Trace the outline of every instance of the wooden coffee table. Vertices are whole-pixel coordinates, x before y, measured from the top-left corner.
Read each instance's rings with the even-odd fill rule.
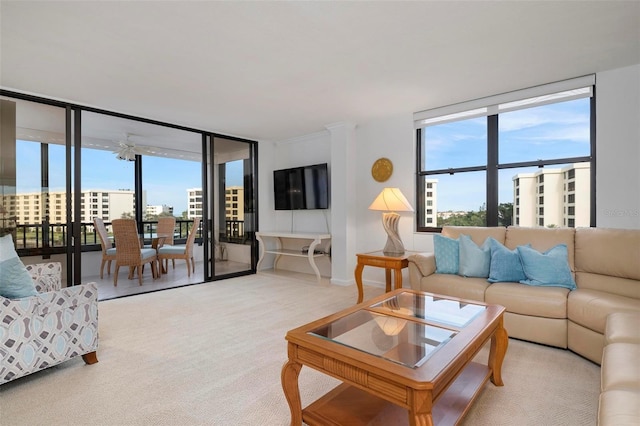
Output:
[[[290,331],[285,335],[288,342],[288,360],[283,367],[281,375],[283,389],[291,411],[291,425],[301,425],[303,421],[309,425],[410,425],[457,424],[489,378],[494,385],[502,386],[501,367],[508,345],[508,337],[503,325],[504,307],[444,297],[408,289],[398,289]],[[303,364],[344,382],[302,410],[298,377]],[[489,339],[490,351],[486,365],[472,360]]]

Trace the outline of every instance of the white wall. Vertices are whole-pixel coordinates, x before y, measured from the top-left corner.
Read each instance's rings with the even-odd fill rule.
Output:
[[[629,67],[598,73],[596,77],[597,140],[596,153],[596,198],[597,202],[596,223],[598,227],[627,228],[640,228],[640,64]]]
[[[331,209],[316,210],[276,211],[274,207],[273,178],[273,170],[323,163],[330,163],[330,140],[328,130],[276,143],[264,142],[259,142],[259,231],[278,231],[294,233],[331,233]],[[307,273],[313,273],[306,258],[300,258],[283,256],[278,263],[278,268]],[[331,277],[331,264],[328,258],[319,258],[315,260],[322,276]],[[309,240],[290,240],[288,248],[294,249],[309,244]],[[267,270],[273,266],[274,255],[269,255],[260,267]],[[331,176],[331,164],[329,164],[329,175]]]
[[[596,192],[597,214],[597,227],[640,228],[640,119],[640,64],[630,67],[599,73],[596,78],[597,112],[597,185]],[[355,259],[355,253],[382,249],[386,241],[386,234],[382,226],[380,212],[369,211],[368,207],[378,193],[386,186],[399,187],[415,208],[415,134],[413,128],[413,111],[404,111],[395,115],[364,123],[358,123],[356,130],[356,162],[342,173],[355,173],[356,185],[356,251],[347,255]],[[324,140],[329,150],[329,138],[317,134],[278,144],[276,168],[322,162],[330,157],[330,153],[320,147]],[[432,235],[414,232],[415,226],[414,215],[402,214],[399,227],[401,237],[407,250],[433,251]],[[393,162],[394,170],[390,179],[383,183],[376,182],[371,176],[371,168],[375,159],[386,156]],[[272,180],[266,181],[260,181],[261,230],[269,230],[262,225],[265,214],[273,214]],[[384,286],[384,271],[379,268],[366,267],[363,273],[363,281],[367,284]],[[269,200],[271,212],[263,212],[265,199]],[[288,229],[286,219],[279,218],[278,225]],[[262,152],[264,147],[260,144],[261,177],[263,173]],[[406,285],[408,277],[406,271],[403,275]],[[296,219],[296,223],[301,223],[307,219]],[[315,159],[310,155],[319,155]]]

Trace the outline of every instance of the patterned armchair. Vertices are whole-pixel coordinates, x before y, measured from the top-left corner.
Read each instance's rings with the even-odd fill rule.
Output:
[[[91,283],[61,289],[61,265],[57,262],[30,265],[26,267],[34,282],[39,295],[20,299],[12,300],[0,296],[0,355],[2,359],[0,366],[0,385],[26,375],[58,364],[80,354],[88,365],[98,362],[96,352],[98,344],[98,321],[97,284]]]

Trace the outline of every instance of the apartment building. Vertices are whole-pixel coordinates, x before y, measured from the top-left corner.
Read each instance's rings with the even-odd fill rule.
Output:
[[[60,223],[67,223],[66,212],[67,197],[65,191],[56,191],[48,193],[36,192],[22,193],[5,196],[6,204],[10,216],[15,216],[17,224],[36,224],[41,223],[48,218],[49,223],[53,224]],[[134,190],[118,190],[90,189],[81,193],[81,222],[90,223],[94,217],[100,217],[107,222],[125,215],[133,215],[135,211],[134,200]],[[143,194],[143,199],[146,199],[146,194]]]
[[[225,205],[226,219],[234,221],[244,221],[244,188],[240,186],[232,186],[225,189]]]
[[[558,169],[542,169],[534,173],[521,173],[513,176],[514,204],[514,224],[521,226],[542,226],[551,227],[555,226],[570,227],[590,226],[590,167],[589,162],[569,165]]]
[[[145,214],[148,216],[171,215],[173,215],[173,206],[165,205],[147,205],[145,209]]]
[[[186,190],[187,192],[188,203],[187,206],[187,219],[193,219],[197,217],[202,218],[202,188],[191,188]]]
[[[426,226],[431,227],[437,227],[438,225],[437,220],[438,216],[437,199],[437,189],[438,179],[426,179],[425,182],[425,222]]]
[[[231,186],[225,189],[225,218],[229,221],[244,221],[244,188],[241,186]],[[188,218],[192,219],[195,217],[202,217],[202,188],[192,188],[187,190],[188,196]]]

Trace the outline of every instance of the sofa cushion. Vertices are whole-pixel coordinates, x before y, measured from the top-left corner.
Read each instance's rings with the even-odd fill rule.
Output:
[[[568,253],[568,261],[571,271],[575,271],[574,262],[574,242],[575,228],[548,228],[536,227],[532,228],[513,226],[507,228],[505,241],[504,245],[510,249],[515,249],[519,246],[530,244],[532,248],[540,252],[543,252],[560,244],[566,244]]]
[[[467,277],[478,277],[487,278],[489,275],[489,270],[491,259],[491,248],[488,239],[480,247],[472,240],[470,236],[462,234],[459,238],[459,269],[458,274]]]
[[[495,283],[490,285],[485,292],[485,302],[504,306],[508,312],[539,317],[562,319],[567,319],[567,297],[568,289],[561,287],[537,287],[516,283]]]
[[[0,296],[12,299],[18,299],[37,295],[37,292],[33,280],[15,251],[12,235],[8,234],[0,238]]]
[[[631,389],[640,391],[640,345],[629,343],[613,343],[604,347],[601,368],[601,389],[604,391],[614,389]]]
[[[598,426],[637,426],[640,422],[640,405],[638,401],[640,397],[640,391],[628,390],[620,390],[619,389],[606,391],[600,394],[598,413]]]
[[[568,317],[574,322],[603,335],[605,329],[607,317],[614,312],[628,311],[633,312],[640,312],[640,301],[636,299],[626,297],[595,290],[585,289],[578,289],[570,292],[567,302]]]
[[[483,302],[485,295],[485,291],[490,285],[485,278],[467,278],[456,275],[444,274],[435,274],[421,278],[420,289],[427,292],[465,299]]]
[[[577,287],[580,289],[589,289],[632,298],[640,300],[640,281],[627,278],[584,272],[576,272],[575,276]]]
[[[526,279],[522,266],[519,253],[515,250],[511,250],[507,248],[502,244],[491,237],[488,239],[491,251],[490,260],[490,268],[488,282],[519,282]]]
[[[442,229],[442,235],[456,240],[462,234],[470,236],[473,241],[478,245],[482,245],[487,238],[491,237],[504,244],[506,231],[506,227],[492,227],[470,226],[444,226]]]
[[[436,263],[436,272],[443,274],[457,274],[459,267],[459,243],[458,239],[453,239],[438,234],[434,234],[434,252]]]
[[[568,263],[568,259],[567,248],[565,244],[560,244],[542,253],[541,253],[532,248],[525,246],[521,246],[517,247],[526,279],[519,281],[524,284],[539,286],[557,286],[575,289],[576,285],[570,270]]]
[[[577,228],[575,236],[575,261],[576,271],[592,273],[616,277],[627,278],[640,281],[640,229],[617,229],[595,228]]]
[[[640,344],[640,312],[616,312],[607,316],[605,330],[605,344],[616,343],[633,343]]]

